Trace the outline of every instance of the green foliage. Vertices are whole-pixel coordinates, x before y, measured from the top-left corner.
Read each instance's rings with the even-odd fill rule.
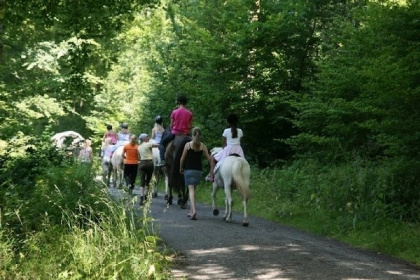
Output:
[[[56,218],[61,211],[75,211],[78,225],[88,225],[85,218],[104,219],[101,215],[90,216],[89,205],[93,198],[85,195],[85,187],[90,193],[90,173],[83,169],[61,172],[60,168],[51,168],[47,177],[43,172],[49,164],[68,167],[65,158],[27,135],[41,135],[50,131],[74,130],[92,139],[98,147],[107,123],[112,124],[116,130],[121,122],[128,122],[132,133],[150,132],[156,115],[162,115],[166,126],[177,96],[184,93],[189,99],[188,106],[194,114],[194,126],[201,126],[207,147],[220,146],[226,116],[232,112],[238,113],[245,136],[242,145],[248,160],[257,168],[271,167],[257,172],[257,177],[267,188],[255,189],[256,195],[264,202],[267,189],[275,198],[268,213],[275,219],[301,218],[315,227],[323,218],[331,221],[333,226],[326,226],[319,232],[333,235],[357,230],[372,219],[418,222],[419,216],[419,110],[419,1],[340,1],[317,1],[295,0],[257,2],[253,1],[86,1],[29,1],[17,0],[0,7],[1,40],[0,45],[0,113],[1,157],[0,161],[1,205],[13,206],[7,216],[13,229],[25,232],[18,215],[24,215],[24,227],[35,228],[47,218],[40,210],[30,213],[26,198],[34,194],[44,207],[50,206],[48,198],[56,203],[51,210]],[[24,169],[27,176],[15,176]],[[48,217],[54,224],[60,219]],[[268,211],[265,205],[257,211]]]
[[[150,227],[150,219],[147,215],[150,205],[145,207],[143,217],[136,216],[132,202],[128,201],[115,202],[109,197],[108,190],[95,180],[95,165],[91,166],[66,160],[64,154],[49,146],[49,142],[37,142],[38,146],[30,144],[31,138],[15,139],[13,147],[3,154],[8,161],[2,162],[1,173],[11,177],[10,181],[3,183],[0,190],[0,277],[7,279],[108,279],[112,278],[131,279],[169,279],[165,254],[158,246],[159,239]]]

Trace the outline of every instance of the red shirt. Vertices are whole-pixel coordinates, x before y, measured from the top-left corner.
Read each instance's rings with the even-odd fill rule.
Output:
[[[171,115],[172,123],[172,134],[176,135],[181,134],[188,135],[193,118],[193,114],[187,109],[183,107],[179,107],[179,108],[173,111]]]

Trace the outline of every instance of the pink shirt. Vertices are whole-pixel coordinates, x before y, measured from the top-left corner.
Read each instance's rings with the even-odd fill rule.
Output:
[[[173,111],[171,115],[172,123],[172,134],[179,135],[177,134],[182,134],[187,135],[189,132],[190,128],[193,118],[193,114],[187,109],[183,107],[179,107],[179,108]]]

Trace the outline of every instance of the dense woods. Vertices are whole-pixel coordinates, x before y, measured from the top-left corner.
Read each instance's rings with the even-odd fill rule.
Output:
[[[0,216],[0,230],[10,227],[13,232],[20,222],[13,214],[32,193],[38,193],[36,181],[49,166],[58,166],[66,161],[50,146],[49,139],[56,132],[73,130],[92,140],[97,150],[107,123],[117,127],[126,121],[133,133],[150,133],[156,115],[162,115],[166,126],[177,96],[184,93],[189,99],[188,106],[194,114],[194,125],[201,127],[207,147],[220,146],[226,116],[231,112],[237,113],[245,135],[243,145],[246,156],[255,169],[264,171],[287,170],[319,175],[312,182],[290,191],[291,200],[306,200],[302,205],[331,211],[331,216],[348,216],[353,224],[356,220],[384,218],[418,224],[420,217],[420,2],[415,0],[265,0],[208,1],[204,0],[151,1],[72,0],[0,0]],[[279,186],[273,191],[279,194],[284,191]],[[19,228],[20,233],[30,229]]]

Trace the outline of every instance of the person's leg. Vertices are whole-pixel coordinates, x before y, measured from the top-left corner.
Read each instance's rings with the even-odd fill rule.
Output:
[[[128,164],[124,164],[123,177],[126,186],[128,183],[128,179],[127,179],[129,176],[129,166]]]
[[[188,185],[189,193],[190,207],[190,211],[189,216],[191,220],[195,220],[196,218],[196,210],[195,193],[195,185]]]
[[[131,195],[134,188],[135,180],[135,176],[137,175],[136,168],[137,170],[137,165],[127,164],[124,167],[124,176],[126,180],[126,184],[129,185],[129,192]]]
[[[162,138],[159,147],[160,157],[161,163],[158,165],[160,166],[164,164],[161,164],[165,162],[165,153],[167,144],[175,138],[175,135],[171,133],[169,133],[164,137]]]
[[[140,169],[139,167],[140,175],[140,192],[139,197],[140,205],[142,205],[144,201],[144,196],[145,190],[144,192],[146,181],[146,173],[145,169],[144,162],[140,162]]]
[[[146,171],[145,186],[145,199],[147,199],[148,191],[148,190],[150,186],[150,182],[153,175],[154,166],[153,165],[153,161],[147,161]]]
[[[135,185],[135,182],[137,177],[138,169],[138,165],[136,164],[134,165],[133,166],[131,181],[130,182],[133,189],[134,189]]]

